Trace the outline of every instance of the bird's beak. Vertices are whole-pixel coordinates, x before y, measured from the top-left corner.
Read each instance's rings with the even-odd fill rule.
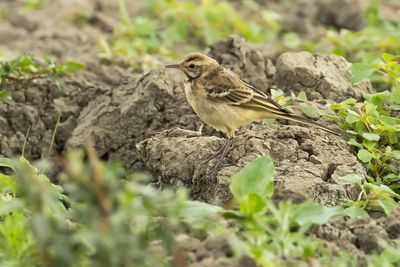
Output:
[[[165,66],[167,68],[173,68],[178,69],[179,68],[179,64],[173,64]]]

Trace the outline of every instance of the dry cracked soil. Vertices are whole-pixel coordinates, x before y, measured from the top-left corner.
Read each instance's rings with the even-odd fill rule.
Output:
[[[216,159],[204,164],[203,160],[214,154],[225,141],[224,137],[202,123],[186,102],[182,86],[184,79],[182,74],[161,67],[142,73],[133,73],[128,67],[115,64],[101,64],[97,58],[96,35],[110,31],[109,26],[96,18],[104,16],[117,16],[117,7],[106,0],[93,3],[82,1],[54,1],[39,10],[30,11],[29,16],[20,10],[21,1],[4,1],[0,6],[9,10],[9,19],[0,21],[0,51],[11,58],[25,52],[50,55],[59,61],[74,60],[85,64],[87,69],[62,79],[62,92],[49,82],[28,81],[12,85],[12,102],[0,102],[0,155],[11,157],[21,154],[23,145],[26,139],[25,156],[31,160],[47,157],[55,124],[60,113],[60,122],[54,146],[61,153],[68,149],[82,147],[84,139],[92,137],[96,151],[102,159],[121,161],[129,170],[148,170],[153,176],[152,183],[160,188],[184,186],[188,189],[192,198],[222,205],[230,200],[229,185],[231,175],[259,156],[270,155],[276,166],[276,184],[274,196],[278,201],[288,199],[299,202],[307,198],[329,206],[340,204],[349,199],[355,199],[359,192],[358,188],[336,178],[351,173],[364,174],[364,168],[350,152],[344,139],[318,130],[290,124],[280,124],[266,125],[258,122],[242,128],[237,134],[233,147],[222,164],[218,165]],[[350,76],[350,63],[343,58],[332,55],[314,55],[307,52],[282,52],[267,46],[247,44],[241,37],[233,36],[209,46],[203,51],[238,74],[247,82],[269,93],[269,88],[278,87],[286,93],[305,91],[313,103],[321,106],[330,101],[340,101],[349,97],[360,98],[363,93],[372,91],[370,83],[364,82],[353,85],[347,81]],[[382,250],[382,240],[390,241],[400,236],[400,209],[390,216],[378,219],[368,218],[355,219],[339,218],[324,225],[312,228],[310,234],[326,240],[333,250],[347,249],[362,259],[364,254]],[[249,258],[233,258],[230,250],[223,238],[200,240],[182,234],[180,241],[188,254],[192,266],[257,266]],[[362,22],[348,19],[356,15],[334,13],[318,19],[324,23],[335,23],[337,27],[359,28]],[[77,27],[70,22],[71,13],[83,8],[92,9],[95,16],[88,25]],[[299,1],[292,9],[307,10],[306,6],[315,2],[324,3],[322,9],[334,1]],[[299,15],[298,24],[318,28],[314,25]],[[56,10],[60,10],[57,17],[50,16]]]

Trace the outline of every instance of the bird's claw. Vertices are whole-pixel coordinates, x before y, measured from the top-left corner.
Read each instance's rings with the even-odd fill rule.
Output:
[[[218,160],[216,165],[214,168],[216,169],[221,166],[223,162],[225,157],[228,153],[229,151],[233,149],[234,145],[233,146],[233,141],[232,139],[228,139],[220,149],[214,154],[208,158],[203,161],[202,160],[202,164],[206,164],[212,160],[213,159],[218,158]]]

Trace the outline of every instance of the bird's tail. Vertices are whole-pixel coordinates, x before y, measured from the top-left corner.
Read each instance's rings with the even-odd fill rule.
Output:
[[[279,119],[283,119],[296,122],[302,124],[312,126],[323,130],[338,136],[342,135],[339,132],[332,130],[307,118],[293,114],[283,114],[281,115],[276,115],[276,118]]]

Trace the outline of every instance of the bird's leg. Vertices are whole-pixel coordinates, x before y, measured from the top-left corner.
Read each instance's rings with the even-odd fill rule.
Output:
[[[201,123],[197,131],[201,136],[202,132],[202,131],[204,127],[204,123]]]
[[[221,164],[223,160],[227,154],[233,147],[233,137],[232,137],[228,139],[227,139],[223,146],[218,150],[215,154],[203,161],[203,165],[205,163],[207,163],[213,159],[218,157],[218,164]]]

